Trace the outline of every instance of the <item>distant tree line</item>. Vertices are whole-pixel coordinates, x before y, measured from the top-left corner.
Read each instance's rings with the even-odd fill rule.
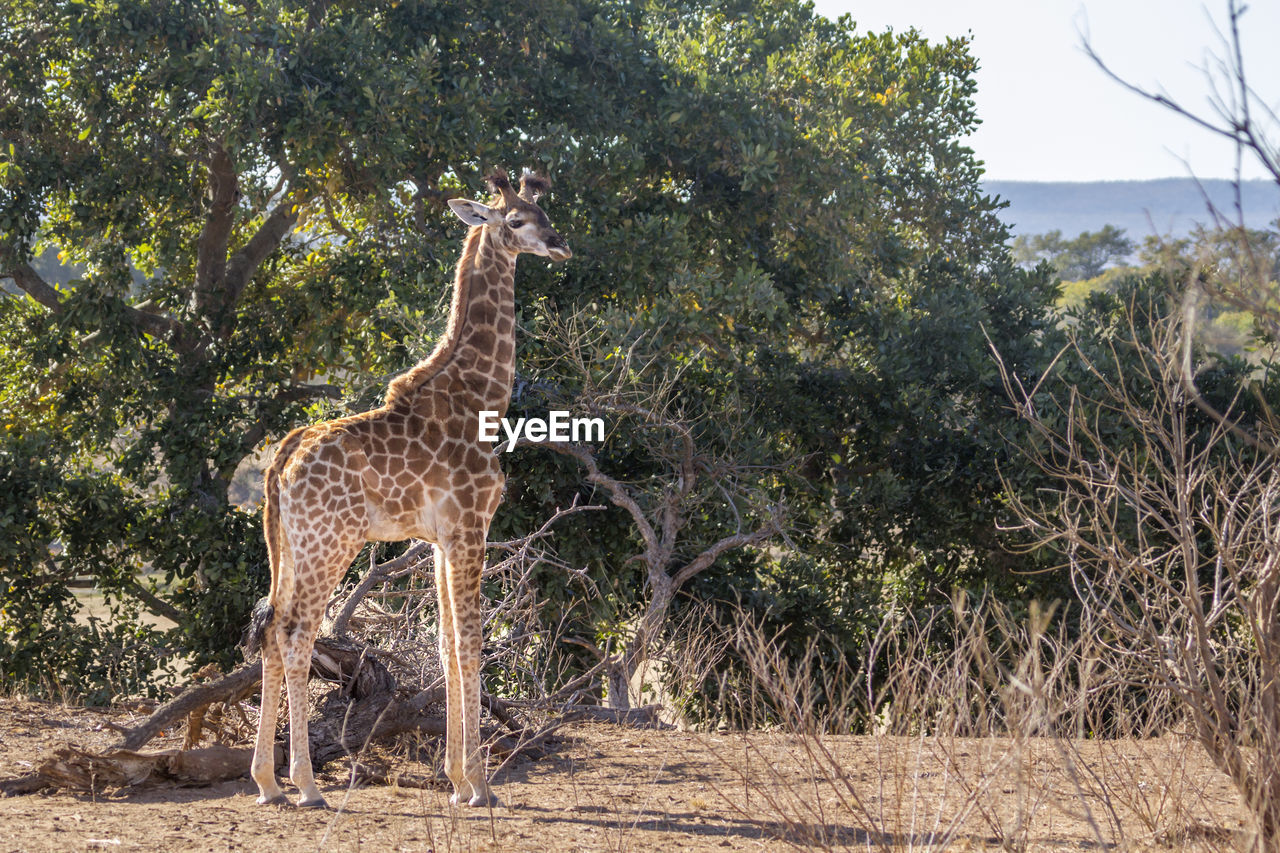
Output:
[[[1125,230],[1109,224],[1096,232],[1084,231],[1074,238],[1064,238],[1060,230],[1034,235],[1019,235],[1012,243],[1013,258],[1020,264],[1031,268],[1042,262],[1050,264],[1064,280],[1075,281],[1098,277],[1109,265],[1126,263],[1135,250],[1133,241],[1124,236]]]
[[[1041,263],[1049,264],[1062,280],[1072,282],[1097,278],[1110,268],[1127,267],[1174,269],[1185,275],[1193,272],[1201,278],[1226,279],[1237,282],[1253,279],[1276,280],[1280,275],[1280,233],[1275,224],[1270,228],[1259,229],[1225,224],[1195,226],[1186,237],[1147,235],[1140,245],[1125,236],[1125,230],[1109,224],[1095,232],[1085,231],[1073,238],[1064,238],[1060,229],[1041,234],[1016,236],[1011,245],[1012,256],[1021,267],[1032,268]]]

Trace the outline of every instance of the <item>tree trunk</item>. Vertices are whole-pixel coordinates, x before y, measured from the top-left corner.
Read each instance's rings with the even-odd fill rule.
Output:
[[[629,669],[627,661],[629,655],[625,655],[608,668],[608,675],[606,707],[618,710],[627,710],[631,708],[630,693],[630,681],[633,671]]]
[[[653,590],[653,596],[627,648],[608,668],[608,693],[606,707],[623,710],[633,708],[630,693],[631,683],[637,671],[649,658],[649,648],[653,639],[659,635],[666,618],[675,589],[666,573],[650,572],[650,583]]]

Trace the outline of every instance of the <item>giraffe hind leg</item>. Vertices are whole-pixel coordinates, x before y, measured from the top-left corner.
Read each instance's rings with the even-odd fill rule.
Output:
[[[343,544],[333,544],[326,547],[300,548],[295,551],[295,581],[290,613],[282,622],[281,638],[285,680],[289,702],[290,740],[290,778],[300,791],[299,807],[323,808],[327,805],[315,782],[309,750],[308,717],[309,706],[307,692],[314,643],[328,597],[359,550],[359,543],[341,539]],[[298,551],[312,555],[305,565],[312,570],[304,572]]]
[[[260,804],[288,805],[289,801],[280,788],[275,773],[275,734],[283,669],[283,664],[273,625],[265,626],[262,644],[262,703],[254,755],[252,761],[251,774],[259,789],[260,795],[256,801]]]
[[[288,696],[290,741],[290,778],[299,790],[301,798],[298,805],[305,808],[315,807],[322,808],[328,806],[315,783],[309,752],[308,719],[309,706],[307,692],[315,628],[303,622],[293,628],[283,639],[284,678]]]

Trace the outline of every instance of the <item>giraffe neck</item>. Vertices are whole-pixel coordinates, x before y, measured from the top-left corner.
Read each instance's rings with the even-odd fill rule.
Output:
[[[504,415],[509,402],[514,376],[515,331],[514,310],[514,282],[515,256],[499,243],[486,227],[473,227],[469,233],[457,268],[450,312],[444,335],[430,355],[391,383],[386,400],[388,405],[412,401],[420,392],[425,393],[428,381],[443,373],[451,374],[450,388],[463,390],[473,396],[478,409],[498,410]]]

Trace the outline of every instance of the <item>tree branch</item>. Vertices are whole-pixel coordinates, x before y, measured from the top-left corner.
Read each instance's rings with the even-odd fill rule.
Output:
[[[40,274],[25,261],[19,261],[0,274],[0,278],[11,278],[17,286],[55,315],[61,315],[65,310],[58,290],[46,282]],[[170,334],[179,334],[184,330],[181,324],[165,316],[140,310],[121,302],[122,314],[141,331],[156,337],[163,337]]]
[[[338,386],[331,384],[295,384],[284,387],[268,399],[271,404],[283,404],[311,398],[324,397],[331,399],[341,399],[342,391]],[[265,439],[270,428],[265,417],[260,417],[257,421],[243,436],[239,445],[242,450],[247,453]],[[222,471],[219,476],[225,473],[229,476],[235,469],[238,461]]]
[[[46,282],[26,261],[19,261],[0,274],[0,278],[7,277],[12,278],[16,285],[39,303],[47,308],[55,315],[63,313],[64,309],[57,290]]]
[[[118,748],[138,750],[160,732],[181,720],[193,711],[217,701],[224,701],[261,682],[262,672],[261,660],[240,667],[216,682],[189,687],[184,692],[159,708],[145,721],[135,728],[125,731]]]
[[[516,446],[529,446],[540,447],[577,458],[587,471],[587,481],[604,488],[609,494],[611,502],[629,512],[645,544],[646,562],[653,566],[659,559],[661,545],[655,531],[639,505],[632,496],[626,486],[619,481],[601,472],[593,454],[585,445],[544,441],[539,442],[522,440]]]
[[[1243,64],[1239,31],[1239,20],[1248,8],[1232,0],[1227,4],[1231,33],[1229,42],[1230,58],[1222,62],[1221,71],[1231,85],[1234,102],[1228,104],[1219,92],[1207,67],[1205,71],[1214,94],[1212,103],[1222,122],[1209,119],[1193,112],[1166,94],[1152,92],[1123,78],[1101,58],[1086,37],[1083,42],[1084,51],[1103,73],[1125,89],[1165,108],[1208,131],[1230,140],[1242,149],[1250,150],[1275,181],[1280,182],[1280,161],[1268,146],[1253,120],[1251,106],[1257,95],[1249,85]],[[1264,111],[1271,112],[1263,103]]]
[[[331,198],[328,192],[322,191],[320,195],[323,209],[326,219],[332,228],[349,240],[356,240],[357,236],[338,219],[333,207]]]
[[[157,338],[172,336],[180,338],[186,334],[187,330],[183,324],[172,318],[159,314],[146,311],[127,305],[123,305],[123,313],[139,330]]]
[[[1218,425],[1251,447],[1274,457],[1280,455],[1280,447],[1249,432],[1205,400],[1195,383],[1192,365],[1193,332],[1195,327],[1195,307],[1189,291],[1184,300],[1181,334],[1182,349],[1178,363],[1180,383],[1183,389],[1197,408],[1214,420]]]
[[[179,625],[186,621],[187,615],[176,607],[160,598],[136,579],[131,579],[128,583],[127,587],[131,593],[143,603],[149,611],[155,615],[168,619]]]
[[[232,256],[226,265],[223,286],[224,304],[227,310],[237,304],[248,282],[268,255],[278,247],[297,221],[299,204],[294,195],[288,194],[276,205],[266,219],[246,244]],[[227,319],[221,326],[221,335],[226,338],[234,325],[229,319],[234,315],[228,310]]]
[[[740,533],[725,537],[713,544],[676,572],[673,577],[672,589],[678,589],[691,578],[712,565],[719,556],[729,551],[758,544],[780,533],[782,528],[779,519],[774,515],[767,523],[751,533]]]
[[[220,142],[210,145],[208,172],[210,204],[197,244],[196,280],[194,284],[193,307],[202,317],[209,317],[218,306],[221,287],[227,264],[227,251],[234,220],[236,202],[238,197],[237,174],[230,156]]]
[[[531,543],[537,540],[550,535],[553,526],[562,518],[585,511],[606,510],[606,506],[593,504],[579,504],[576,493],[570,507],[562,508],[557,507],[555,511],[537,530],[520,538],[487,543],[487,548],[516,552],[526,547]]]
[[[430,545],[423,541],[416,541],[405,553],[394,559],[383,563],[376,563],[376,550],[370,553],[370,569],[355,590],[349,597],[333,623],[329,634],[336,637],[345,637],[349,623],[358,605],[372,588],[380,582],[393,580],[426,558]]]

